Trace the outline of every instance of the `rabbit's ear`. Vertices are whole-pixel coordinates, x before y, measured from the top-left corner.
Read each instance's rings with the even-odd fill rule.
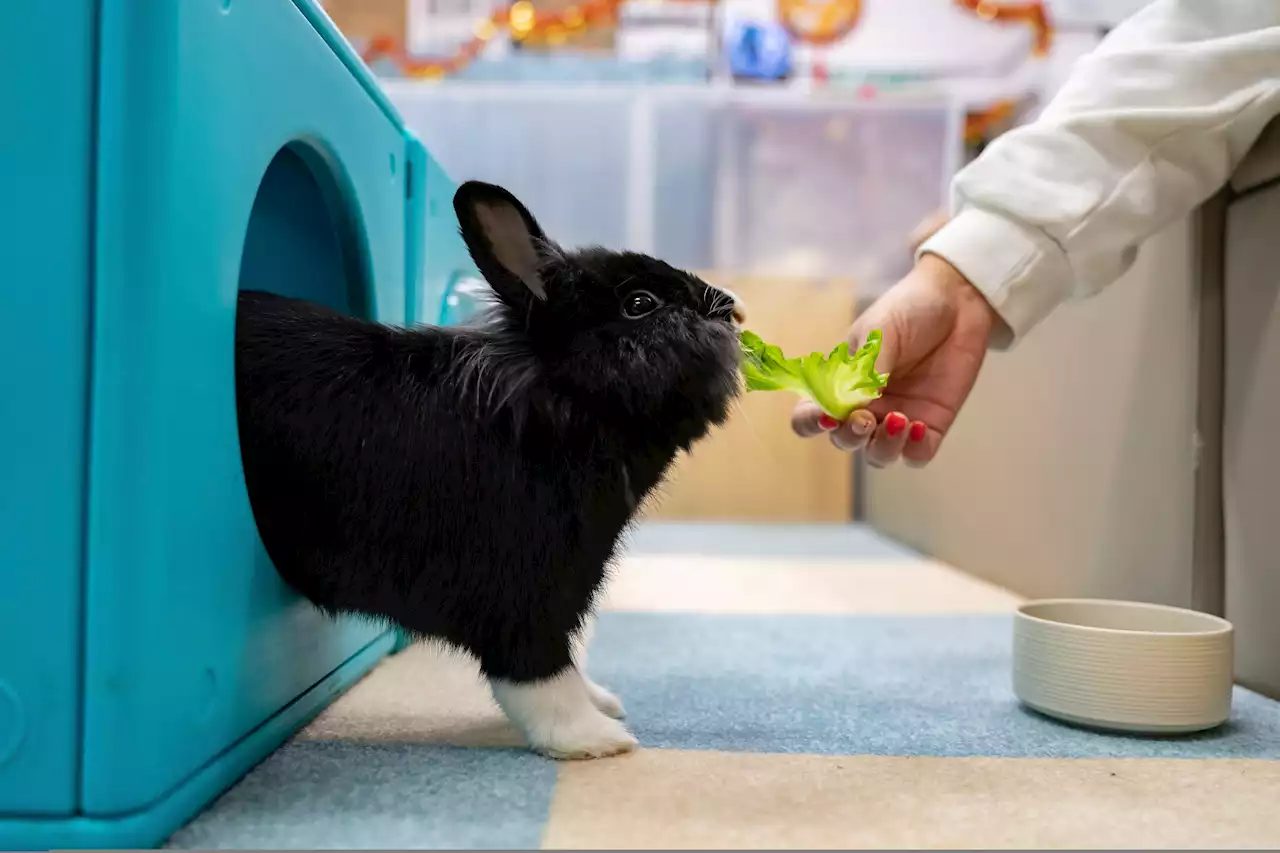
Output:
[[[526,303],[531,295],[542,301],[547,298],[546,290],[539,272],[540,262],[539,244],[547,245],[545,235],[532,215],[513,195],[501,187],[477,181],[468,181],[460,186],[454,195],[454,205],[463,238],[480,272],[504,301],[516,304]]]

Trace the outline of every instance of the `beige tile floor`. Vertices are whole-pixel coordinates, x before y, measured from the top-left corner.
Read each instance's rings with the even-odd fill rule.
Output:
[[[869,848],[949,849],[1064,848],[1254,848],[1280,845],[1280,762],[1229,760],[914,758],[739,754],[651,750],[608,762],[578,763],[562,767],[544,840],[546,849]]]

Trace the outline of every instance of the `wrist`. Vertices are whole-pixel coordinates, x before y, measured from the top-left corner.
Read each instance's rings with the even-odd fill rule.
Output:
[[[917,260],[922,260],[926,254],[933,254],[958,271],[985,297],[999,319],[989,341],[989,348],[1007,350],[1053,311],[1055,307],[1070,296],[1076,278],[1064,248],[1040,229],[996,212],[970,206],[959,212],[917,250]]]
[[[916,268],[922,273],[937,284],[950,290],[961,291],[968,287],[975,295],[982,296],[977,290],[960,271],[939,255],[930,252],[926,252],[921,255],[916,263]]]
[[[934,285],[945,292],[949,301],[969,322],[978,324],[981,330],[986,332],[988,339],[994,334],[1007,329],[1006,324],[986,296],[954,266],[939,255],[927,251],[921,254],[915,268]]]

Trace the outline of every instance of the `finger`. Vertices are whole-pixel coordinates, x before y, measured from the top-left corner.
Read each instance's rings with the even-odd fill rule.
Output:
[[[907,442],[909,421],[901,412],[893,412],[886,417],[867,444],[866,455],[868,463],[876,467],[885,467],[892,464],[898,460]]]
[[[865,410],[860,410],[853,413],[846,421],[831,432],[831,442],[839,449],[850,452],[855,452],[862,449],[877,427],[876,417],[870,412]]]
[[[907,430],[907,441],[902,454],[903,462],[912,467],[923,467],[931,461],[937,453],[943,436],[939,431],[930,428],[922,421],[912,421]]]
[[[798,436],[805,438],[812,437],[836,429],[840,424],[824,412],[816,405],[808,400],[797,404],[793,411],[791,423],[793,430]]]

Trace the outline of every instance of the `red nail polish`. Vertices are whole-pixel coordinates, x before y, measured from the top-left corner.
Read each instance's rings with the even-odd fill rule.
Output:
[[[916,421],[911,424],[909,435],[910,441],[915,442],[921,441],[926,437],[927,429],[925,422]]]
[[[825,430],[834,430],[839,426],[839,422],[829,415],[824,413],[820,415],[819,422],[820,427]]]
[[[887,434],[891,437],[895,437],[907,427],[908,421],[904,415],[895,412],[889,415],[885,421],[885,426]]]

